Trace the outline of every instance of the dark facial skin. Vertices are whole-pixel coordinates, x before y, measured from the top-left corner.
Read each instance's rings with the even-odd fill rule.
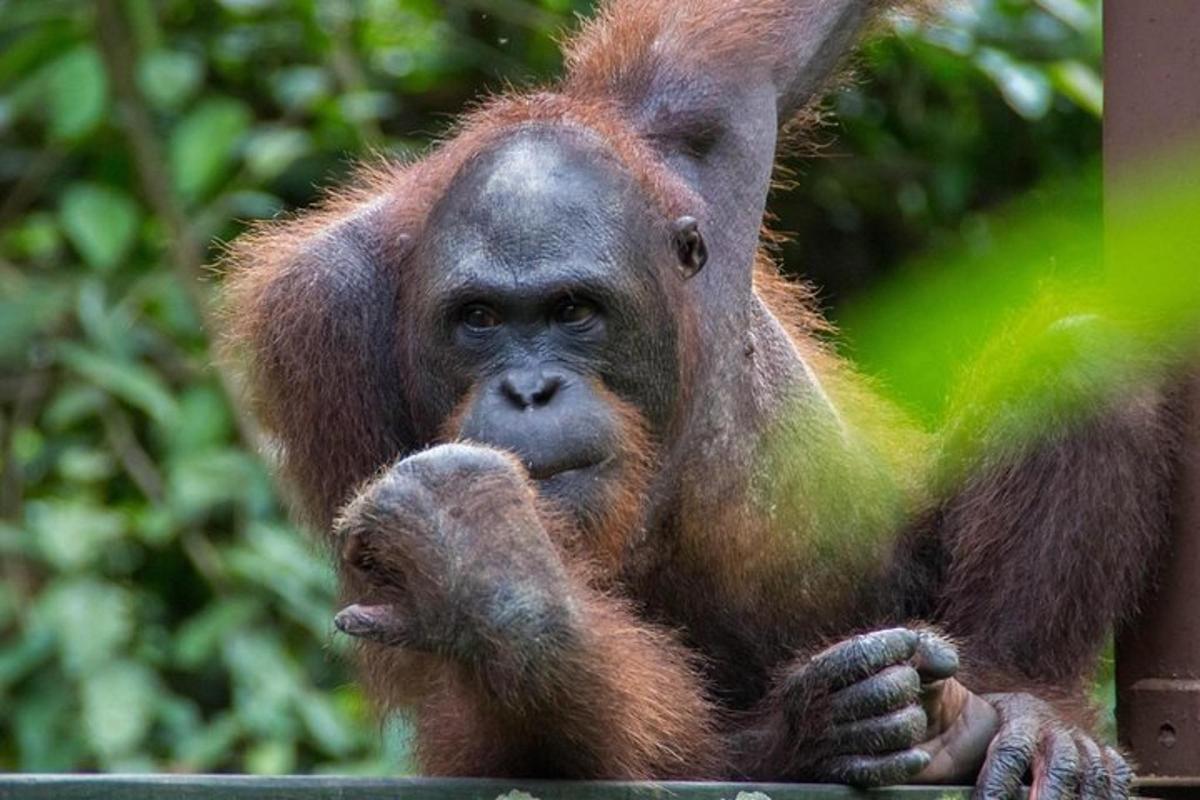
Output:
[[[414,274],[428,276],[421,290],[429,300],[415,336],[417,372],[429,382],[415,396],[438,401],[421,410],[430,424],[444,427],[449,416],[460,426],[452,435],[516,453],[544,494],[583,508],[620,456],[621,419],[605,396],[609,391],[639,410],[654,433],[661,434],[668,424],[678,386],[675,319],[669,312],[671,284],[682,284],[671,221],[649,209],[636,184],[598,145],[581,133],[561,128],[534,128],[519,132],[471,163],[456,179],[432,215]]]

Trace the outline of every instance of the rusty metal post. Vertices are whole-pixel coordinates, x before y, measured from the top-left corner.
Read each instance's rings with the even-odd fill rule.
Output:
[[[1195,797],[1200,796],[1200,373],[1190,383],[1188,431],[1183,468],[1176,490],[1172,549],[1161,570],[1156,589],[1145,602],[1139,618],[1119,634],[1117,644],[1118,726],[1121,743],[1132,752],[1140,770],[1143,793]],[[1200,3],[1195,0],[1107,0],[1104,5],[1106,106],[1104,128],[1105,193],[1110,200],[1119,197],[1123,175],[1134,173],[1142,161],[1200,137]]]
[[[1189,416],[1183,466],[1176,490],[1176,513],[1171,553],[1163,566],[1157,589],[1144,605],[1140,616],[1117,639],[1118,725],[1120,741],[1134,754],[1145,788],[1192,787],[1193,796],[1200,796],[1200,376],[1194,376],[1189,387]]]

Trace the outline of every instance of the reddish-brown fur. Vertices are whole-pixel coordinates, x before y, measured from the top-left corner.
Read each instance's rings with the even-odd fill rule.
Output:
[[[852,632],[914,620],[939,624],[959,639],[964,662],[963,682],[976,692],[1028,690],[1052,702],[1069,721],[1091,724],[1083,684],[1106,631],[1137,596],[1162,535],[1173,450],[1165,407],[1156,396],[1128,393],[1089,406],[1089,413],[1017,449],[999,441],[959,486],[931,487],[923,479],[933,458],[927,442],[822,343],[827,327],[804,289],[781,282],[765,249],[731,252],[726,261],[744,260],[747,303],[706,313],[681,299],[682,358],[689,361],[670,434],[652,442],[639,410],[598,386],[622,421],[624,474],[580,528],[539,499],[536,516],[567,565],[569,594],[578,601],[587,639],[544,676],[534,699],[503,695],[472,670],[441,657],[366,643],[360,660],[368,688],[384,709],[416,709],[422,768],[434,774],[541,774],[637,778],[789,773],[787,763],[734,762],[738,733],[773,718],[778,678],[804,666],[804,653]],[[435,203],[470,159],[524,127],[537,124],[583,129],[597,135],[665,219],[720,207],[721,195],[742,187],[683,178],[673,164],[712,145],[722,86],[773,82],[779,98],[768,103],[771,128],[803,108],[814,81],[834,63],[804,32],[822,3],[785,0],[753,2],[614,0],[566,46],[568,75],[559,86],[490,100],[469,114],[450,137],[419,162],[366,167],[349,186],[294,220],[263,225],[231,247],[229,341],[249,361],[257,411],[281,445],[281,464],[310,522],[322,528],[386,466],[415,449],[457,437],[469,395],[431,437],[418,438],[401,402],[415,389],[401,381],[413,346],[400,332],[425,299],[406,289],[405,267]],[[725,416],[701,414],[723,388],[707,358],[742,380]],[[343,594],[353,601],[382,591],[344,568]],[[818,63],[820,75],[779,78],[792,59]],[[707,439],[731,432],[728,451],[707,452]],[[813,390],[795,403],[786,390],[796,380]],[[825,458],[849,437],[853,452]],[[802,362],[801,378],[776,366]],[[887,3],[862,3],[864,19]],[[761,214],[745,210],[757,234]],[[734,340],[715,326],[733,324]]]

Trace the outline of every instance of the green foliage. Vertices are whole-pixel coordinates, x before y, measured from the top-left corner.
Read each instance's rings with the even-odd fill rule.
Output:
[[[367,0],[357,3],[313,3],[302,0],[122,0],[112,3],[0,3],[0,770],[393,771],[406,768],[403,726],[389,726],[382,738],[345,670],[341,640],[331,635],[334,583],[324,554],[288,522],[266,469],[244,439],[245,422],[216,371],[200,302],[214,287],[189,259],[187,242],[229,239],[244,221],[312,201],[316,185],[338,180],[352,158],[374,148],[406,156],[482,87],[540,80],[559,65],[553,38],[587,4],[568,0]],[[955,241],[978,253],[991,247],[991,222],[981,209],[1092,159],[1098,147],[1098,2],[977,0],[941,26],[895,23],[899,36],[869,47],[859,84],[834,96],[839,150],[855,157],[805,162],[801,192],[780,205],[781,227],[800,233],[786,253],[794,267],[847,294],[919,247]],[[125,40],[102,48],[100,16],[117,9]],[[151,142],[130,134],[140,116]],[[122,58],[132,80],[119,81]]]

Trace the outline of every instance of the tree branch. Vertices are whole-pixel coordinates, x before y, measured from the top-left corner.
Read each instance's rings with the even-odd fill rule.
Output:
[[[115,0],[98,0],[96,5],[99,43],[107,74],[118,106],[119,120],[125,130],[145,200],[167,229],[169,257],[174,270],[185,288],[211,340],[216,329],[212,300],[202,283],[206,276],[206,249],[189,223],[165,169],[166,160],[149,112],[135,79],[137,47],[120,4]],[[242,408],[240,383],[230,370],[216,364],[214,370],[232,409],[241,441],[256,452],[260,452],[263,439],[257,422]]]

